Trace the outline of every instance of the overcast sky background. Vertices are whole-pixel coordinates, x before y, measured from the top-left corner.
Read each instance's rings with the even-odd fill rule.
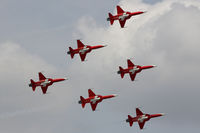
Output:
[[[62,133],[66,132],[76,133],[80,133],[84,132],[91,133],[114,132],[118,133],[125,132],[145,132],[151,133],[160,132],[164,133],[175,132],[179,133],[200,132],[200,108],[199,104],[200,98],[199,82],[200,76],[200,48],[199,44],[200,40],[200,0],[144,0],[98,1],[87,0],[83,1],[62,0],[58,1],[54,0],[0,0],[0,76],[0,132],[7,133],[41,133]],[[58,78],[67,77],[69,80],[55,84],[48,89],[48,94],[43,96],[39,87],[34,93],[28,86],[30,78],[38,81],[38,71],[42,71],[47,77]],[[118,66],[127,67],[126,61],[130,57],[135,64],[146,65],[158,65],[155,69],[146,70],[137,75],[135,82],[132,82],[127,74],[123,80],[116,74]],[[131,11],[136,11],[140,10],[148,12],[139,16],[132,17],[126,24],[126,28],[122,29],[117,21],[112,27],[106,20],[108,12],[116,15],[116,5],[120,5],[124,10]],[[154,119],[146,123],[144,130],[140,131],[137,122],[131,128],[125,121],[128,114],[135,116],[135,107],[139,107],[146,113],[166,113],[166,116]],[[93,112],[88,104],[84,110],[78,102],[80,95],[87,97],[87,90],[92,87],[95,93],[104,95],[115,94],[119,94],[118,97],[104,101],[97,106],[97,111]],[[109,45],[107,47],[93,51],[86,56],[87,62],[81,62],[79,56],[75,56],[73,60],[66,54],[69,46],[77,48],[76,39],[82,39],[83,43],[91,45],[102,44]]]

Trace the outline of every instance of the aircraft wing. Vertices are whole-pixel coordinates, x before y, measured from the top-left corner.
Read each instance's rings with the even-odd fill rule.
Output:
[[[128,67],[134,67],[134,65],[131,61],[131,60],[128,59],[127,61]]]
[[[117,6],[117,14],[125,13],[124,12],[124,10],[119,6]]]
[[[124,28],[125,22],[126,24],[126,19],[122,20],[124,21],[120,20],[119,21],[121,28]]]
[[[95,104],[91,103],[90,102],[92,110],[95,111],[95,110],[97,106],[98,102],[94,103]]]
[[[144,129],[143,128],[145,124],[145,121],[141,122],[143,123],[139,122],[138,122],[140,129]]]
[[[46,78],[40,71],[39,74],[39,80],[45,80]]]
[[[87,53],[85,52],[84,54],[80,53],[79,54],[82,61],[84,61]]]
[[[129,74],[132,81],[134,81],[136,76],[136,71],[134,74],[130,73]]]
[[[89,97],[92,97],[97,95],[90,89],[89,88],[88,93]]]
[[[46,87],[41,86],[41,87],[43,94],[47,94],[46,93],[48,86],[44,86]]]
[[[79,40],[77,40],[77,46],[78,48],[86,46]]]
[[[138,108],[136,108],[136,115],[138,116],[139,115],[143,115],[143,112]]]

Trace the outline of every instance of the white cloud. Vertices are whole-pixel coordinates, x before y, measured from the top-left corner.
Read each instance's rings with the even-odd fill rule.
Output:
[[[115,22],[113,26],[101,27],[92,17],[82,17],[77,24],[77,28],[74,33],[74,38],[81,39],[84,43],[93,45],[102,43],[109,45],[107,47],[93,51],[87,55],[87,62],[82,63],[77,55],[73,60],[67,60],[66,63],[70,63],[65,70],[61,70],[57,67],[53,66],[36,55],[31,54],[18,44],[6,43],[0,45],[0,82],[1,86],[0,103],[1,107],[0,114],[0,128],[1,132],[30,132],[49,132],[100,132],[104,131],[119,132],[138,131],[136,124],[132,129],[123,121],[128,114],[135,115],[134,108],[140,106],[147,113],[152,113],[163,112],[168,114],[164,117],[147,124],[148,129],[143,131],[154,132],[186,132],[190,129],[198,131],[199,119],[198,114],[200,110],[198,106],[199,96],[199,87],[198,83],[200,72],[198,67],[200,54],[199,41],[200,2],[197,0],[167,0],[151,5],[142,3],[142,0],[124,0],[119,3],[125,10],[147,10],[148,12],[139,16],[134,17],[127,21],[125,29],[121,29],[118,22]],[[50,94],[43,96],[39,87],[34,94],[28,84],[30,78],[37,80],[37,71],[45,71],[46,76],[58,77],[67,76],[70,80],[55,85],[49,88]],[[119,65],[126,67],[126,59],[132,57],[133,63],[145,65],[154,64],[159,66],[154,69],[144,71],[137,75],[137,82],[131,82],[127,75],[123,80],[116,73]],[[94,88],[95,93],[104,95],[116,93],[120,96],[98,104],[97,112],[92,112],[88,104],[84,110],[77,103],[80,95],[87,97],[87,88]],[[74,41],[72,46],[76,47],[76,42]],[[65,62],[62,58],[59,62]]]
[[[120,96],[118,99],[121,104],[112,104],[113,108],[112,111],[121,113],[126,112],[133,111],[133,107],[142,106],[148,111],[157,112],[161,111],[170,114],[166,116],[167,122],[175,120],[174,123],[179,122],[186,123],[191,126],[194,125],[198,125],[198,118],[195,114],[199,112],[200,108],[196,106],[198,104],[199,98],[198,82],[200,73],[199,66],[200,48],[199,44],[200,40],[199,36],[200,32],[200,2],[196,0],[186,1],[188,0],[168,0],[152,5],[145,4],[140,1],[125,0],[120,2],[120,5],[126,10],[145,10],[149,11],[145,14],[131,18],[126,24],[127,28],[121,29],[117,21],[113,26],[109,26],[109,28],[99,27],[98,22],[89,17],[82,17],[78,23],[78,25],[75,36],[80,36],[86,44],[94,45],[99,43],[108,44],[108,47],[93,52],[87,56],[88,62],[83,65],[79,71],[87,76],[83,77],[91,82],[96,82],[95,86],[104,93],[108,88],[114,92],[118,92]],[[125,79],[121,80],[119,75],[113,72],[117,71],[119,64],[126,68],[126,59],[133,57],[133,63],[145,65],[152,64],[159,65],[155,69],[143,71],[135,78],[140,80],[132,84],[128,76]],[[184,116],[191,112],[195,115]],[[71,66],[71,70],[77,69],[75,66]],[[196,121],[193,123],[187,119]],[[161,122],[165,122],[164,118]]]
[[[57,78],[61,78],[57,76],[63,76],[64,74],[60,74],[61,69],[59,71],[52,65],[47,63],[39,57],[31,54],[23,48],[18,44],[8,42],[6,43],[0,44],[0,76],[1,74],[0,82],[1,86],[0,101],[1,110],[0,111],[0,118],[1,132],[21,132],[25,131],[30,132],[37,132],[44,131],[50,132],[50,129],[45,127],[48,126],[48,122],[41,127],[41,123],[49,119],[50,120],[52,115],[57,117],[59,116],[55,114],[61,114],[65,108],[69,105],[66,96],[70,94],[70,90],[66,90],[67,87],[65,82],[50,86],[48,92],[51,94],[43,95],[39,86],[34,93],[28,85],[30,81],[30,77],[36,81],[38,80],[38,72],[41,71],[48,77]],[[66,91],[69,93],[62,93]]]

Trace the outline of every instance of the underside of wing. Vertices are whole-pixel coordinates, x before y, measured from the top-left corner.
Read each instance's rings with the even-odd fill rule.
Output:
[[[143,112],[138,108],[136,108],[136,115],[138,116],[139,115],[143,115]]]
[[[95,111],[96,108],[98,103],[96,102],[97,103],[92,104],[94,103],[90,103],[91,105],[92,110]]]
[[[44,86],[46,87],[41,87],[43,94],[47,94],[46,93],[48,86]]]
[[[131,80],[134,81],[136,76],[136,73],[132,74],[133,73],[129,73]]]
[[[40,71],[39,74],[39,80],[45,80],[46,78]]]
[[[119,14],[124,13],[124,10],[119,6],[117,6],[117,13]]]
[[[131,60],[128,59],[127,61],[128,67],[134,67],[134,65],[131,61]]]
[[[79,40],[77,40],[77,47],[80,48],[86,46]]]
[[[97,95],[90,89],[89,88],[88,93],[89,97],[92,97]]]
[[[84,61],[87,53],[85,52],[86,53],[81,54],[83,53],[79,53],[81,60],[82,61]]]
[[[143,128],[145,124],[145,121],[143,122],[138,122],[140,129],[144,129]]]
[[[120,20],[119,21],[121,28],[124,28],[125,22],[126,24],[126,19],[122,20],[124,21]]]

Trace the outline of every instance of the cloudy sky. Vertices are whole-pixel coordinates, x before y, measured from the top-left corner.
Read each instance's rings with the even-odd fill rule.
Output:
[[[91,133],[114,132],[118,133],[125,132],[140,132],[151,133],[160,132],[164,133],[175,132],[179,133],[200,132],[200,108],[199,104],[200,98],[199,82],[200,76],[200,48],[199,44],[200,40],[200,0],[123,0],[115,1],[71,0],[0,0],[0,76],[0,131],[3,133],[62,133],[66,132],[71,133]],[[92,45],[99,44],[105,44],[109,46],[98,50],[87,55],[87,61],[82,63],[77,55],[72,61],[70,56],[66,54],[69,46],[76,48],[76,39],[81,39],[86,44]],[[131,18],[126,24],[126,28],[121,29],[117,21],[111,27],[106,20],[108,11],[116,15],[116,5],[120,5],[124,10],[131,11],[147,11],[147,13]],[[106,100],[99,104],[96,111],[92,112],[89,105],[84,109],[77,103],[81,94],[84,97],[88,97],[87,90],[92,87],[95,93],[104,95],[111,94],[118,94],[119,96],[110,100]],[[146,70],[137,75],[135,82],[131,82],[127,74],[123,80],[116,73],[118,66],[127,67],[126,61],[130,57],[135,64],[146,65],[158,65],[155,69]],[[131,128],[125,121],[128,114],[135,116],[135,107],[139,107],[146,113],[166,113],[166,116],[154,119],[146,123],[144,130],[140,131],[138,125],[134,124]],[[28,86],[30,78],[38,81],[38,71],[41,71],[48,77],[58,78],[67,77],[69,80],[55,84],[48,88],[48,95],[43,95],[39,87],[34,93]]]

